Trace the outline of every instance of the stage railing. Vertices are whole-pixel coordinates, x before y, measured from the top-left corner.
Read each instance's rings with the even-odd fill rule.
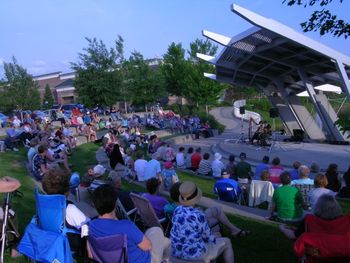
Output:
[[[256,123],[259,123],[261,120],[261,115],[258,113],[251,111],[245,110],[245,113],[243,114],[240,113],[240,107],[242,107],[246,105],[246,101],[244,100],[238,100],[233,103],[234,110],[233,111],[234,116],[238,118],[244,118],[242,119],[248,121],[252,118],[254,119]]]

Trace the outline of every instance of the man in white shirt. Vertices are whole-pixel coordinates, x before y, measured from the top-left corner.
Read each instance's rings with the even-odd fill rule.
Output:
[[[152,155],[152,159],[146,163],[148,164],[145,165],[144,176],[144,181],[154,177],[160,179],[158,180],[162,181],[161,172],[161,166],[159,161],[158,161],[160,158],[161,157],[156,154],[158,153],[156,153]]]
[[[177,168],[181,168],[185,169],[186,168],[185,165],[185,159],[184,154],[185,148],[180,146],[179,151],[176,155],[176,160]]]
[[[146,181],[144,174],[145,174],[145,167],[148,161],[144,160],[144,153],[142,151],[138,151],[136,154],[137,159],[134,163],[134,168],[136,172],[138,180],[139,181]]]
[[[214,156],[215,160],[213,161],[211,166],[214,178],[221,178],[221,173],[224,168],[224,165],[221,160],[222,159],[222,155],[221,154],[217,152]]]

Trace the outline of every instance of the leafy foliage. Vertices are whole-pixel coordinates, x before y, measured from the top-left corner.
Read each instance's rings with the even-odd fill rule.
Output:
[[[1,96],[0,103],[2,110],[6,111],[10,111],[14,109],[19,109],[34,110],[40,108],[40,96],[37,83],[33,79],[31,75],[27,73],[26,69],[19,65],[15,57],[13,57],[12,62],[4,63],[5,78],[2,86],[3,90],[3,94]]]
[[[131,55],[128,61],[124,61],[123,70],[125,74],[125,79],[128,94],[128,98],[133,104],[138,105],[146,105],[150,103],[154,103],[158,99],[163,96],[165,91],[164,86],[162,81],[162,77],[159,73],[160,70],[152,69],[144,59],[141,53],[134,51]]]
[[[287,2],[289,6],[297,5],[301,5],[305,7],[317,5],[317,4],[323,9],[314,11],[310,16],[308,21],[301,23],[302,29],[303,27],[304,32],[317,31],[322,35],[329,33],[333,34],[333,36],[338,37],[342,36],[346,39],[350,34],[350,24],[342,19],[340,19],[328,9],[324,7],[335,1],[332,0],[311,0],[307,1],[299,0],[284,0],[283,3]],[[343,0],[339,0],[340,3],[343,3]]]
[[[49,85],[47,84],[46,83],[45,90],[43,98],[43,108],[47,109],[51,109],[53,106],[54,102],[54,98]]]
[[[205,72],[209,73],[213,73],[215,69],[212,65],[201,60],[197,59],[196,53],[200,53],[207,54],[212,56],[216,54],[217,50],[217,46],[212,44],[209,40],[204,40],[196,39],[194,42],[190,43],[190,49],[188,52],[190,56],[186,69],[187,69],[187,74],[185,75],[186,87],[184,94],[187,99],[194,104],[205,105],[209,105],[214,103],[218,100],[222,90],[226,86],[219,83],[204,77]]]
[[[108,49],[102,41],[98,41],[95,37],[94,39],[86,38],[88,42],[88,47],[83,49],[84,53],[78,53],[79,62],[75,63],[71,63],[72,69],[76,71],[77,76],[74,82],[75,88],[80,101],[88,107],[99,105],[113,105],[121,96],[121,87],[123,83],[122,75],[118,67],[123,60],[123,39],[119,36],[115,43],[115,49],[113,48]]]
[[[163,56],[164,62],[161,68],[164,77],[165,85],[167,92],[172,95],[181,96],[183,95],[186,88],[186,84],[183,77],[187,74],[186,69],[187,65],[187,61],[185,59],[185,51],[183,48],[181,43],[175,44],[173,41],[168,48],[167,53]]]

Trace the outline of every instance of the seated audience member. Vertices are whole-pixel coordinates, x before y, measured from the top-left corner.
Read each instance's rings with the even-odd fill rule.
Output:
[[[236,165],[234,164],[235,158],[236,157],[232,154],[230,155],[229,156],[229,161],[226,166],[226,171],[229,173],[230,177],[230,178],[234,178],[237,179],[236,175],[235,177],[235,173]]]
[[[176,156],[173,148],[168,144],[167,144],[165,149],[163,155],[159,155],[162,157],[163,161],[169,161],[173,162],[174,161]]]
[[[315,179],[316,175],[320,173],[320,169],[319,165],[315,162],[312,162],[310,166],[310,171],[309,178],[313,180]]]
[[[122,154],[120,150],[120,146],[118,144],[114,144],[113,149],[110,155],[109,160],[110,165],[113,170],[115,169],[119,169],[117,168],[118,164],[122,167],[120,168],[124,171],[125,169],[124,164],[125,166],[124,160]]]
[[[224,263],[230,263],[234,262],[234,256],[231,242],[229,238],[217,237],[211,232],[205,213],[193,207],[199,202],[202,195],[201,190],[192,182],[185,182],[181,184],[179,191],[180,193],[179,199],[180,205],[175,210],[172,219],[172,226],[170,234],[173,255],[179,259],[192,260],[196,260],[203,259],[207,262],[214,260],[223,252]]]
[[[94,165],[93,171],[94,175],[94,179],[91,183],[89,187],[89,189],[93,191],[98,187],[103,184],[105,184],[104,175],[106,171],[106,169],[103,165],[99,164],[95,166]]]
[[[33,163],[32,172],[36,180],[42,181],[41,180],[43,176],[48,170],[46,157],[47,153],[47,147],[43,146],[45,145],[40,145],[38,148],[38,152],[33,158]]]
[[[235,174],[239,183],[247,184],[251,178],[252,175],[251,166],[248,162],[244,161],[246,160],[246,154],[243,152],[241,152],[239,158],[240,156],[240,161],[236,166]]]
[[[5,144],[8,149],[15,151],[20,151],[15,147],[14,146],[14,142],[17,138],[17,133],[15,127],[13,123],[11,123],[9,128],[6,131],[6,133]]]
[[[350,196],[350,165],[348,169],[344,174],[343,177],[344,185],[340,190],[338,196],[344,198],[349,198]]]
[[[42,180],[42,187],[46,194],[50,195],[54,195],[56,194],[68,196],[69,194],[69,174],[65,171],[59,168],[56,168],[48,171],[44,176]],[[86,224],[90,219],[84,215],[84,213],[79,210],[73,203],[67,202],[65,219],[67,224],[66,223],[67,228],[72,228],[80,231],[82,225]],[[68,238],[72,249],[75,251],[80,247],[80,236],[75,234],[68,234]]]
[[[145,165],[144,176],[144,181],[146,181],[151,178],[156,178],[160,180],[160,181],[162,180],[161,175],[161,166],[159,160],[160,160],[160,156],[156,153],[152,155],[152,159],[148,161]]]
[[[281,184],[280,178],[280,174],[284,171],[284,169],[280,164],[280,158],[276,157],[272,160],[272,166],[269,168],[270,180],[273,184]]]
[[[191,166],[193,171],[196,171],[198,169],[201,159],[202,161],[201,149],[200,147],[195,150],[195,153],[192,154],[191,159]]]
[[[217,190],[218,185],[222,184],[220,183],[225,183],[229,185],[235,190],[237,194],[237,198],[239,196],[241,189],[240,189],[237,181],[232,179],[230,179],[230,174],[228,172],[224,171],[223,171],[222,175],[222,179],[219,180],[215,183],[214,188],[214,193],[216,188]]]
[[[180,194],[179,189],[181,185],[181,182],[176,182],[178,183],[174,183],[169,190],[170,197],[172,202],[169,203],[164,206],[164,213],[167,218],[171,219],[174,211],[179,204],[179,196]]]
[[[92,167],[88,168],[88,169],[87,173],[84,174],[81,179],[80,185],[84,187],[89,187],[94,180],[95,179],[94,175],[94,171],[93,167]]]
[[[192,159],[193,152],[193,148],[191,147],[189,147],[187,153],[185,160],[185,168],[188,169],[192,169],[191,159]]]
[[[66,169],[70,172],[70,168],[68,162],[68,158],[66,146],[58,139],[52,139],[54,140],[49,140],[49,145],[45,142],[42,144],[48,147],[46,158],[48,162],[48,166],[49,168],[53,168],[57,166],[59,164],[63,164]]]
[[[203,156],[203,159],[200,161],[199,166],[197,172],[200,175],[211,176],[212,174],[211,166],[211,162],[209,161],[209,157],[210,157],[209,153],[205,153]]]
[[[146,186],[148,193],[143,194],[142,196],[148,199],[150,202],[155,212],[159,219],[164,218],[164,207],[168,202],[165,198],[159,195],[159,188],[161,184],[161,182],[156,178],[151,178],[147,180],[146,185]]]
[[[134,165],[134,161],[132,157],[133,151],[130,147],[126,149],[126,152],[124,156],[125,170],[125,177],[130,181],[132,181],[136,179],[136,174]]]
[[[301,165],[298,169],[299,179],[295,180],[292,181],[292,185],[313,185],[315,181],[309,178],[308,179],[309,172],[310,174],[310,169],[305,165]]]
[[[264,156],[262,160],[262,164],[261,162],[260,164],[256,166],[254,177],[253,179],[255,180],[259,180],[261,179],[261,175],[263,171],[268,171],[269,167],[268,165],[269,161],[269,156]]]
[[[217,153],[214,154],[214,160],[211,164],[212,174],[214,178],[219,179],[221,178],[222,170],[224,169],[224,165],[222,161],[221,162],[222,156],[221,154],[217,152]]]
[[[136,158],[137,158],[134,164],[134,166],[136,173],[138,181],[146,181],[144,174],[145,172],[145,167],[147,163],[148,162],[144,159],[144,155],[143,151],[140,150],[136,152]]]
[[[170,242],[164,235],[162,231],[159,227],[153,227],[147,230],[145,234],[140,231],[134,223],[128,220],[117,220],[115,213],[115,208],[117,197],[113,188],[109,185],[102,185],[95,190],[93,194],[93,201],[99,215],[97,219],[92,220],[89,224],[89,235],[96,237],[107,237],[111,235],[122,234],[126,234],[127,238],[127,246],[128,262],[153,263],[161,263],[163,258],[168,260]],[[92,257],[91,252],[89,257]]]
[[[129,211],[133,209],[134,207],[134,205],[130,197],[130,192],[122,189],[122,181],[121,177],[116,171],[112,170],[109,174],[107,178],[107,181],[116,191],[117,198],[119,199],[126,211]]]
[[[185,158],[184,154],[185,148],[183,147],[179,147],[179,150],[177,154],[176,155],[176,162],[177,168],[181,168],[182,169],[186,168],[185,163]]]
[[[164,168],[161,173],[164,189],[169,190],[173,184],[178,182],[179,180],[178,175],[177,175],[172,162],[168,161],[164,163]]]
[[[313,215],[320,219],[330,221],[339,218],[343,216],[342,208],[336,200],[333,195],[323,194],[318,199],[314,207],[313,211]],[[279,228],[285,236],[289,239],[295,239],[305,232],[305,221],[303,220],[298,226],[297,228],[292,228],[284,226],[286,225],[281,224]],[[332,231],[332,229],[324,229],[325,231],[329,230]],[[307,217],[312,215],[305,215]]]
[[[260,179],[262,181],[270,181],[270,175],[268,171],[269,170],[264,170],[261,172]]]
[[[298,161],[294,161],[296,162],[293,162],[293,169],[289,171],[291,176],[292,182],[295,180],[299,179],[299,168],[301,165],[302,164]]]
[[[315,178],[314,182],[314,186],[315,188],[309,191],[308,196],[309,202],[312,209],[314,209],[314,207],[318,200],[320,196],[326,194],[334,196],[336,195],[336,193],[326,188],[327,184],[328,184],[327,177],[323,174],[319,173]]]
[[[33,158],[37,152],[37,147],[39,143],[37,138],[36,140],[35,138],[30,141],[30,147],[27,153],[27,157],[29,165],[31,166],[32,164]]]
[[[280,174],[280,180],[283,185],[275,189],[272,199],[271,216],[273,216],[276,211],[278,218],[284,221],[299,221],[304,213],[302,209],[303,205],[303,200],[301,192],[297,188],[290,185],[291,179],[289,172],[286,171]]]
[[[335,192],[337,192],[340,190],[341,184],[338,178],[338,165],[333,163],[329,165],[327,171],[326,170],[326,175],[328,182],[327,188]]]

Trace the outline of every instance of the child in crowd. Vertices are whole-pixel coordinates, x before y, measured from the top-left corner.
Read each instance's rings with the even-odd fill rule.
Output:
[[[161,173],[162,178],[163,180],[164,188],[167,190],[169,190],[173,184],[178,182],[179,180],[178,175],[177,175],[175,170],[173,167],[173,163],[169,161],[168,161],[164,163],[164,168]]]

